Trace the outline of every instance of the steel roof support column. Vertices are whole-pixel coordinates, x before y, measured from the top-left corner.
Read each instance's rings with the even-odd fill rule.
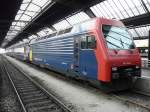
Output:
[[[150,60],[150,31],[149,29],[149,33],[148,44],[148,60]],[[148,67],[150,67],[150,63],[149,62]]]
[[[52,26],[48,26],[52,31],[56,31],[56,29]]]
[[[92,18],[96,17],[94,13],[92,12],[90,8],[88,8],[84,10],[85,13],[91,18]]]

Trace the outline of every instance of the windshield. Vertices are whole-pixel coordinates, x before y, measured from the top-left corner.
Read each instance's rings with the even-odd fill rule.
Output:
[[[103,25],[102,27],[102,31],[106,40],[108,48],[111,49],[133,49],[135,48],[134,45],[132,38],[131,40],[131,35],[129,33],[126,28],[113,26],[109,25]]]

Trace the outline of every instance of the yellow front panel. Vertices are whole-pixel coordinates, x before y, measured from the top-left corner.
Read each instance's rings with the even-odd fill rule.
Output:
[[[29,56],[31,63],[32,61],[32,49],[30,47],[30,52]]]

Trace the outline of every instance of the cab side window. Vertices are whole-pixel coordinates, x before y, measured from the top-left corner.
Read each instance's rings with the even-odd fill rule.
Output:
[[[82,36],[81,39],[81,49],[87,49],[87,40],[86,36]]]
[[[81,49],[95,49],[96,47],[96,41],[94,36],[92,35],[84,35],[86,36],[82,36],[81,39]]]
[[[92,49],[96,48],[96,41],[94,36],[87,36],[87,47],[88,49]]]

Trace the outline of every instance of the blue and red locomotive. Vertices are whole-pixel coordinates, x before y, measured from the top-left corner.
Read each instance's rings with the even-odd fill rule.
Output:
[[[134,77],[141,77],[141,61],[139,53],[135,46],[132,38],[130,34],[121,21],[112,20],[108,19],[100,18],[96,18],[89,20],[76,25],[70,28],[53,33],[47,36],[31,40],[29,44],[20,45],[8,48],[8,49],[17,59],[20,55],[21,60],[27,60],[35,64],[41,65],[50,69],[54,70],[71,75],[77,77],[81,77],[85,79],[94,81],[99,82],[105,85],[116,85],[112,88],[116,88],[122,84],[119,83],[126,83],[122,85],[126,85],[129,86],[126,81],[131,79]],[[18,53],[13,51],[20,48],[24,51]],[[122,89],[125,87],[121,87]]]

